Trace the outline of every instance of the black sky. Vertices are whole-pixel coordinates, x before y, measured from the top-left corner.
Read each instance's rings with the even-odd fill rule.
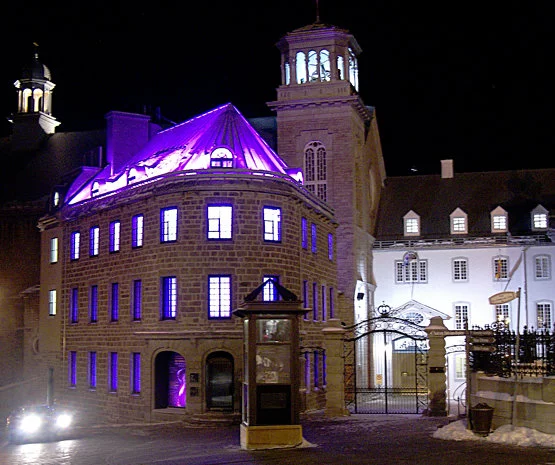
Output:
[[[439,172],[441,159],[454,158],[456,171],[472,171],[554,167],[555,146],[553,105],[554,9],[552,0],[517,1],[413,2],[390,0],[319,0],[320,21],[350,30],[364,50],[359,60],[361,96],[366,104],[375,106],[388,175],[409,174],[412,166],[422,173]],[[102,128],[105,114],[110,110],[139,111],[145,106],[160,107],[162,114],[176,123],[230,101],[248,118],[273,114],[265,104],[275,99],[280,75],[280,56],[275,44],[283,34],[316,20],[316,0],[285,0],[255,3],[251,1],[173,2],[159,1],[143,7],[137,2],[99,0],[89,3],[12,2],[0,17],[0,36],[3,46],[3,64],[0,74],[0,113],[5,117],[16,110],[16,95],[13,84],[33,52],[33,42],[38,42],[40,60],[51,69],[54,84],[53,114],[61,123],[60,132]],[[10,128],[3,117],[0,128],[4,136]]]

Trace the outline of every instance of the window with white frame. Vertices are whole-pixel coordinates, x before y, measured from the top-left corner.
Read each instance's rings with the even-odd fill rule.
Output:
[[[322,200],[327,201],[327,170],[326,149],[322,142],[318,141],[312,141],[305,146],[304,153],[304,184],[307,189],[308,190]]]
[[[263,223],[264,241],[277,242],[281,241],[281,209],[276,207],[264,207],[263,212]]]
[[[50,291],[49,289],[48,297],[49,301],[48,302],[49,316],[55,316],[57,313],[57,290],[55,289],[51,289]]]
[[[161,277],[161,320],[171,320],[176,318],[177,314],[177,277],[173,276]]]
[[[98,226],[94,226],[90,228],[89,247],[89,255],[92,256],[97,256],[99,253],[99,228]]]
[[[427,283],[427,260],[423,259],[416,259],[406,262],[403,260],[399,260],[395,261],[395,271],[396,283]]]
[[[534,257],[535,265],[535,279],[539,280],[543,280],[550,279],[551,275],[550,257],[547,255],[538,255]]]
[[[493,259],[493,276],[495,280],[507,280],[508,278],[509,262],[508,257],[498,256]]]
[[[468,281],[468,260],[465,258],[454,258],[452,261],[453,280],[457,282],[464,282]]]
[[[469,308],[468,304],[463,303],[459,303],[454,305],[455,313],[455,329],[466,329],[465,325],[468,321],[469,313]]]
[[[548,226],[548,210],[543,207],[542,205],[538,205],[531,213],[532,219],[532,230],[546,230]]]
[[[495,305],[495,319],[497,322],[501,322],[507,324],[509,323],[510,319],[510,309],[509,304],[499,304]]]
[[[177,214],[178,212],[177,207],[169,207],[161,210],[160,226],[161,242],[173,242],[177,240]]]
[[[132,247],[135,248],[142,247],[143,243],[143,235],[144,215],[141,214],[133,216],[132,221]]]
[[[450,214],[451,230],[451,234],[464,234],[468,233],[467,219],[467,215],[462,209],[457,208]]]
[[[58,237],[52,237],[50,240],[50,263],[57,263],[58,261],[59,247]]]
[[[263,288],[263,301],[275,301],[279,300],[279,296],[277,288],[274,283],[279,283],[279,276],[273,275],[265,275],[263,278],[264,287]]]
[[[503,208],[499,206],[493,210],[490,215],[491,219],[491,229],[492,233],[501,232],[508,232],[508,216],[507,212]]]
[[[232,205],[208,205],[207,210],[207,219],[208,223],[207,234],[208,239],[232,239]]]
[[[75,231],[71,233],[70,242],[70,259],[73,260],[78,260],[80,256],[80,233],[79,231]]]
[[[460,354],[459,354],[455,356],[455,378],[458,379],[466,379],[466,355]]]
[[[231,317],[231,275],[212,275],[208,277],[208,315],[210,319],[227,319]]]
[[[549,302],[539,302],[536,304],[537,318],[537,325],[538,329],[546,329],[553,330],[553,325],[552,304]]]
[[[416,236],[420,235],[420,216],[412,210],[405,214],[403,218],[404,228],[404,236]]]
[[[119,220],[117,220],[110,223],[109,234],[109,251],[113,253],[114,252],[118,252],[120,249],[120,236],[121,224]]]

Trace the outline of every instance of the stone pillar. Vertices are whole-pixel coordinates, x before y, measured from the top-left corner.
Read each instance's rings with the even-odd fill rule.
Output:
[[[326,378],[327,382],[326,391],[326,398],[325,415],[331,417],[346,416],[350,414],[345,405],[345,398],[344,389],[345,385],[344,374],[344,360],[343,356],[344,344],[344,331],[338,319],[330,319],[322,330],[324,338],[324,344],[326,351],[326,362],[327,370]]]
[[[436,316],[431,318],[430,323],[425,329],[429,339],[428,366],[428,382],[429,402],[427,412],[428,416],[447,416],[446,389],[446,362],[445,335],[448,331],[447,327],[445,326],[441,317]]]

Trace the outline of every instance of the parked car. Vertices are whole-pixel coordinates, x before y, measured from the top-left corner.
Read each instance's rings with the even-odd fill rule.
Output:
[[[73,419],[73,415],[66,411],[50,405],[23,406],[15,410],[7,417],[6,424],[9,441],[14,443],[33,442],[38,442],[59,439],[69,434]]]

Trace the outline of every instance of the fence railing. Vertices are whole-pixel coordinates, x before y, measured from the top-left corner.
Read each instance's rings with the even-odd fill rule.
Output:
[[[534,377],[555,376],[555,328],[541,328],[537,329],[525,327],[518,337],[515,331],[509,329],[504,323],[500,322],[486,325],[484,329],[493,329],[495,340],[492,344],[492,352],[478,351],[470,351],[470,366],[473,371],[482,371],[488,374],[503,377]],[[517,344],[518,346],[518,358],[517,355]],[[483,329],[475,327],[474,329]]]

